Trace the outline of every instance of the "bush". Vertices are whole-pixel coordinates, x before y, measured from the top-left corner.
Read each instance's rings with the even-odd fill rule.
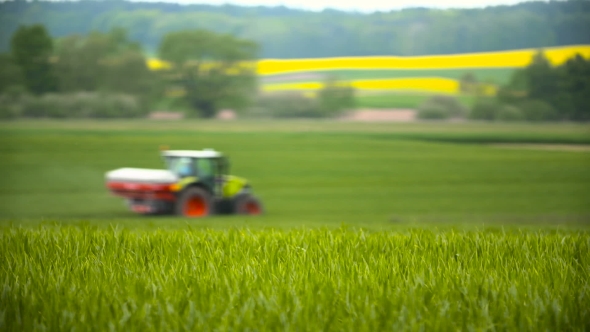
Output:
[[[496,119],[498,113],[501,106],[498,102],[492,99],[478,99],[474,105],[470,114],[471,119],[479,120],[492,121]]]
[[[450,116],[445,107],[441,105],[431,104],[425,104],[420,106],[418,112],[417,116],[421,119],[438,120],[448,119]]]
[[[324,117],[331,117],[342,113],[355,107],[355,92],[353,87],[347,83],[339,82],[336,78],[332,77],[327,79],[324,84],[324,88],[318,92],[318,97],[317,106]]]
[[[559,119],[559,115],[553,106],[543,101],[537,100],[528,100],[523,102],[518,105],[522,111],[526,120],[528,121],[535,122],[554,121]]]
[[[20,103],[14,103],[8,95],[0,95],[0,120],[5,120],[12,119],[16,118],[20,116],[22,111]]]
[[[519,121],[523,121],[524,119],[524,115],[523,113],[518,107],[510,105],[502,105],[499,109],[496,115],[496,120],[501,121],[508,122]]]
[[[282,118],[318,118],[323,116],[315,100],[296,94],[282,94],[280,95],[264,96],[259,98],[256,107],[254,109],[258,115],[266,114],[271,117]]]
[[[43,113],[44,111],[44,116],[51,118],[67,118],[69,110],[64,105],[64,98],[62,95],[54,94],[46,94],[39,98],[39,105],[42,105]]]
[[[468,110],[456,97],[441,95],[435,95],[427,100],[418,107],[418,117],[422,119],[438,119],[459,118],[463,118],[468,114]]]
[[[20,116],[36,118],[126,118],[137,117],[141,115],[141,106],[137,99],[131,95],[119,94],[103,94],[97,93],[83,92],[72,94],[47,94],[38,97],[24,94],[17,97],[9,95],[2,95],[0,99],[0,117],[6,119]]]
[[[45,117],[45,104],[44,106],[40,97],[32,96],[34,95],[25,94],[20,97],[15,103],[19,103],[22,109],[22,113],[21,113],[23,117],[33,117],[31,118]]]

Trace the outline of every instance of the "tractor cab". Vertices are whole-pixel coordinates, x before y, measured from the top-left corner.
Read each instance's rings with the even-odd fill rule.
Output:
[[[177,175],[181,180],[195,180],[203,184],[216,196],[222,196],[223,184],[225,178],[229,172],[229,164],[228,159],[219,152],[209,149],[204,150],[173,150],[163,151],[162,155],[166,163],[168,170]]]

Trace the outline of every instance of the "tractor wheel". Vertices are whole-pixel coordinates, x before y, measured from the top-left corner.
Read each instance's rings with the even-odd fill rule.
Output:
[[[260,201],[253,195],[249,194],[245,194],[238,197],[235,201],[235,211],[237,214],[248,215],[259,215],[264,213],[263,207]]]
[[[205,217],[213,213],[213,204],[211,195],[204,189],[196,187],[186,189],[186,191],[182,193],[176,205],[176,214],[185,217],[196,218]]]

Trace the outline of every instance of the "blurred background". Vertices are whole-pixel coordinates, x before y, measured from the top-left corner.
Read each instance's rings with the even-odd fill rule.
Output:
[[[368,3],[349,8],[337,2],[289,8],[278,2],[260,6],[247,2],[235,4],[194,4],[112,1],[5,1],[0,3],[0,118],[172,118],[189,117],[212,118],[342,118],[411,121],[415,119],[476,119],[506,121],[535,121],[588,120],[590,111],[588,87],[590,47],[590,5],[588,1],[571,0],[546,2],[538,1],[483,7],[495,2],[473,2],[470,8],[453,8],[454,2],[437,1],[435,8],[401,8],[403,4]]]

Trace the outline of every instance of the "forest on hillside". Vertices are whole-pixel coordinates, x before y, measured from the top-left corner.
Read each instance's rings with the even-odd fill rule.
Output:
[[[205,29],[256,41],[261,47],[259,56],[265,58],[291,58],[349,56],[446,54],[472,52],[481,52],[580,44],[590,44],[590,0],[578,0],[522,3],[514,6],[498,6],[479,9],[464,9],[446,10],[418,8],[368,14],[327,10],[320,12],[297,10],[284,7],[244,7],[229,5],[219,6],[115,1],[92,1],[56,2],[19,0],[0,3],[0,52],[8,51],[12,34],[22,25],[43,24],[54,39],[75,34],[83,35],[93,31],[107,32],[116,27],[125,28],[131,41],[140,43],[147,52],[155,52],[163,36],[170,32],[191,29]]]

